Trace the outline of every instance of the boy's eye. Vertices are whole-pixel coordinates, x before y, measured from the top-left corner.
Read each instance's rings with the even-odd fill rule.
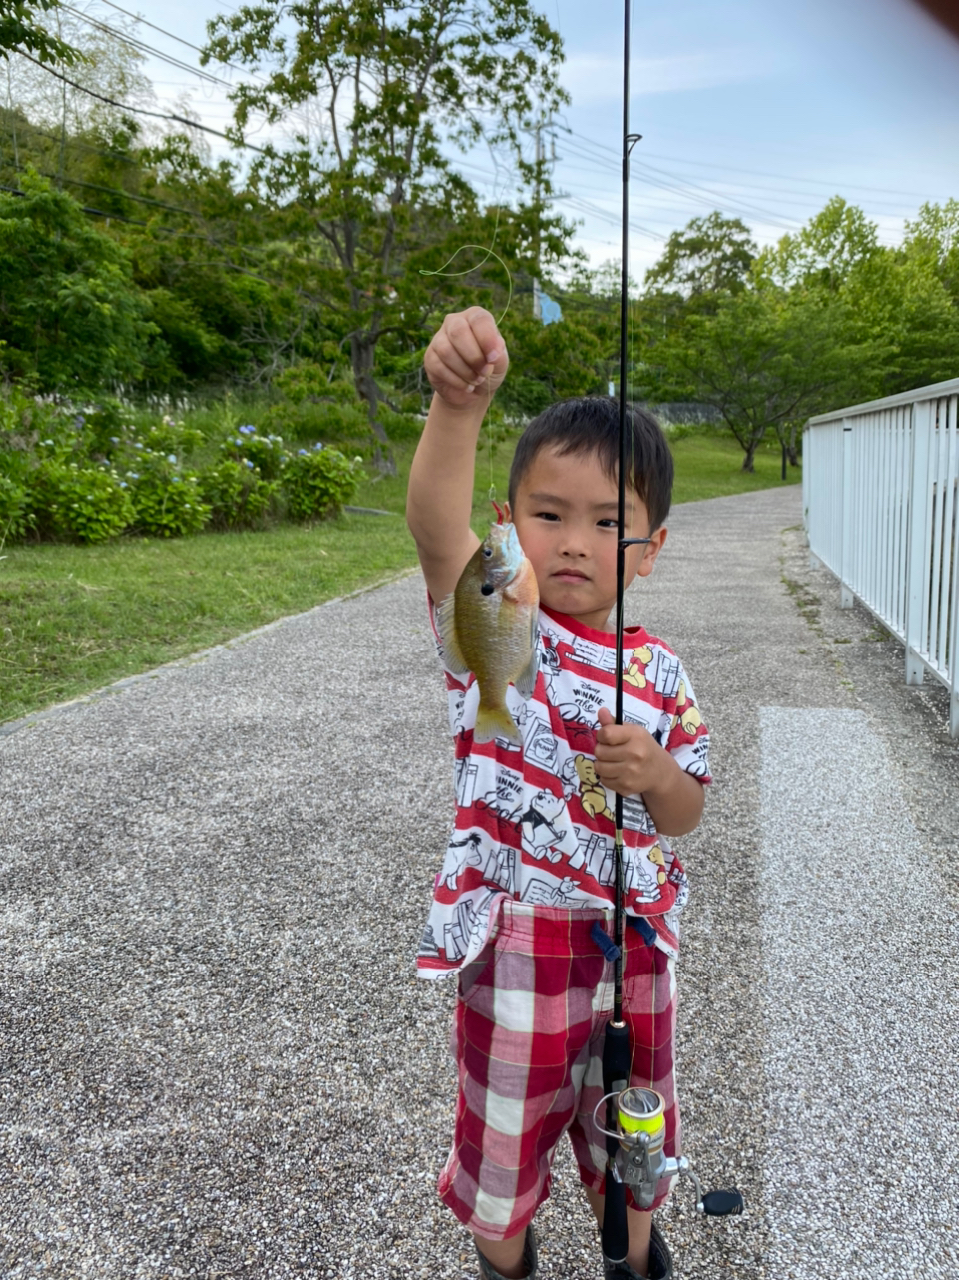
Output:
[[[609,528],[618,529],[618,520],[614,518],[605,518],[598,521],[598,526],[602,528]]]
[[[537,513],[537,518],[538,518],[550,521],[558,521],[559,517],[556,513],[547,511],[542,511]]]

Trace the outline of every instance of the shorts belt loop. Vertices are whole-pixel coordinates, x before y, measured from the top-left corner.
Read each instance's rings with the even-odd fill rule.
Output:
[[[631,916],[627,917],[628,922],[640,935],[643,941],[647,947],[654,946],[656,939],[656,933],[653,927],[642,917]]]
[[[621,950],[603,928],[602,924],[598,920],[593,923],[591,930],[591,937],[601,951],[608,962],[614,963],[620,958]]]

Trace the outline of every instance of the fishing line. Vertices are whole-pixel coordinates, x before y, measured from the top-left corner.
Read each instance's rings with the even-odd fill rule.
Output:
[[[513,278],[508,266],[494,249],[498,234],[502,205],[498,200],[492,241],[489,247],[470,243],[459,247],[439,269],[419,269],[419,275],[430,277],[458,278],[467,275],[483,266],[492,256],[500,265],[506,274],[508,291],[506,306],[496,322],[498,329],[511,308],[513,293]],[[496,490],[493,475],[493,459],[494,445],[492,423],[490,410],[493,396],[490,372],[487,376],[487,403],[484,415],[488,446],[489,483],[488,498],[495,508]],[[446,269],[462,252],[472,249],[486,254],[481,260],[465,270],[459,271],[450,271]]]

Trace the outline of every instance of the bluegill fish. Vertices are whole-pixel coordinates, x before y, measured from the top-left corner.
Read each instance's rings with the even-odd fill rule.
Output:
[[[534,570],[522,551],[513,523],[492,524],[488,535],[468,562],[453,592],[437,605],[437,621],[447,665],[457,675],[475,674],[480,695],[473,740],[480,744],[501,736],[521,746],[521,733],[506,704],[507,687],[511,682],[525,699],[533,696],[538,670],[538,650],[536,641],[539,594]]]

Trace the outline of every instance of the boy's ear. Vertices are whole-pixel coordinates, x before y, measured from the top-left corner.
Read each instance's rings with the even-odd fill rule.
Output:
[[[512,522],[512,517],[511,506],[508,500],[503,504],[503,508],[506,522]]]
[[[641,548],[643,554],[636,571],[638,576],[643,577],[648,576],[652,571],[656,559],[666,539],[668,530],[665,526],[661,526],[650,534],[650,541]]]

